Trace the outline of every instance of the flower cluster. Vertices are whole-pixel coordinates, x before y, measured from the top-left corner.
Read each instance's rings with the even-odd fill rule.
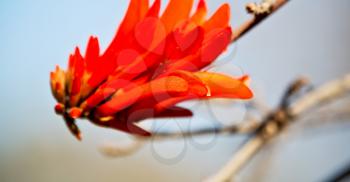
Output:
[[[226,98],[235,99],[248,99],[252,97],[252,93],[246,83],[247,77],[235,78],[223,74],[200,71],[205,67],[212,63],[227,47],[231,41],[232,33],[229,23],[230,11],[228,4],[223,4],[211,17],[207,18],[207,10],[204,0],[200,0],[194,13],[190,14],[193,4],[193,0],[171,0],[160,16],[160,0],[156,0],[150,7],[147,0],[131,0],[125,16],[114,38],[106,50],[101,54],[97,37],[90,37],[84,56],[77,47],[70,56],[67,70],[63,70],[57,66],[55,71],[51,72],[51,86],[53,94],[58,103],[55,107],[56,113],[63,115],[67,125],[73,134],[80,140],[80,133],[73,119],[80,118],[86,118],[97,125],[116,129],[136,135],[149,136],[149,132],[135,125],[136,122],[149,118],[170,117],[184,117],[193,115],[190,110],[175,106],[180,102],[193,99]]]

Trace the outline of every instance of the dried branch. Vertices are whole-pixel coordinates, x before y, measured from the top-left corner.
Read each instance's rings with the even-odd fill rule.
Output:
[[[235,174],[241,169],[242,165],[247,163],[251,158],[261,147],[264,143],[265,142],[263,138],[257,135],[253,137],[248,141],[248,142],[243,145],[240,149],[223,167],[219,172],[210,178],[205,181],[208,182],[218,182],[231,181],[230,178],[231,180],[234,174]]]
[[[350,89],[350,74],[344,77],[344,78],[327,83],[317,89],[313,90],[306,94],[304,96],[288,107],[284,108],[280,108],[286,106],[283,104],[273,113],[266,118],[260,128],[258,128],[252,136],[240,149],[224,167],[216,174],[206,181],[215,182],[229,181],[264,145],[266,143],[272,138],[281,132],[294,118],[299,116],[319,104],[336,99],[343,95],[349,93]],[[299,83],[301,83],[299,79],[290,86],[282,100],[287,100],[295,94],[302,87],[299,87],[292,92],[289,92]]]
[[[232,43],[236,41],[256,26],[261,22],[267,18],[267,17],[275,12],[288,2],[290,1],[288,0],[266,0],[259,4],[254,3],[250,3],[246,6],[248,13],[252,13],[254,17],[244,23],[236,29],[233,30],[233,32]]]
[[[195,131],[177,132],[160,132],[152,133],[152,137],[139,138],[139,139],[144,140],[167,140],[172,139],[185,138],[197,136],[201,136],[210,134],[222,134],[220,135],[229,134],[249,133],[255,130],[259,125],[255,120],[251,120],[249,121],[243,121],[241,125],[236,125],[219,128],[212,128],[200,129]]]
[[[349,74],[344,77],[344,78],[337,80],[332,81],[327,83],[315,90],[305,95],[301,99],[296,102],[290,107],[289,112],[291,115],[295,116],[299,115],[313,107],[314,107],[319,104],[329,101],[337,97],[339,97],[347,93],[350,89],[350,74]]]
[[[254,120],[247,121],[243,121],[241,125],[236,125],[219,128],[212,128],[200,129],[195,131],[179,132],[160,132],[152,133],[152,137],[135,137],[134,142],[126,146],[122,146],[118,144],[111,144],[111,143],[103,145],[99,150],[105,155],[111,157],[119,157],[133,154],[135,152],[142,147],[145,142],[150,141],[170,140],[175,139],[187,138],[191,137],[207,135],[218,134],[224,135],[225,134],[230,135],[228,134],[250,133],[256,130],[259,126],[261,125]]]

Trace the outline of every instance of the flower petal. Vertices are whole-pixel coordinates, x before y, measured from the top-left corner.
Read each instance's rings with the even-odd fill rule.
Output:
[[[159,12],[160,8],[161,1],[159,0],[155,0],[153,4],[148,11],[146,15],[146,17],[158,17]]]
[[[187,55],[190,55],[196,52],[201,47],[204,37],[204,31],[201,27],[197,26],[196,26],[190,30],[186,30],[188,26],[192,26],[187,24],[190,24],[188,23],[184,23],[184,25],[179,27],[170,34],[167,40],[167,42],[165,52],[165,57],[169,60],[175,60],[180,59]]]
[[[133,122],[137,122],[150,118],[160,118],[179,117],[189,117],[193,115],[193,113],[189,110],[184,108],[173,106],[172,106],[159,110],[153,106],[157,103],[155,99],[151,100],[153,101],[149,100],[143,102],[139,102],[134,105],[129,109],[128,108],[127,112],[123,112],[128,121]]]
[[[66,79],[65,72],[58,66],[57,65],[55,71],[51,72],[50,75],[50,84],[52,93],[57,101],[60,103],[64,103],[65,101],[65,87]]]
[[[161,110],[165,108],[171,107],[175,105],[180,102],[188,100],[199,99],[222,98],[245,99],[249,99],[253,97],[253,94],[249,88],[247,87],[246,82],[248,77],[244,76],[238,79],[234,78],[221,74],[217,73],[203,72],[197,72],[193,74],[199,79],[200,79],[207,89],[207,93],[204,95],[193,94],[189,94],[184,96],[175,97],[164,100],[155,104],[154,109],[157,110]],[[192,73],[187,73],[190,74]]]
[[[95,37],[91,36],[88,42],[88,47],[87,45],[85,56],[86,66],[86,70],[89,72],[91,72],[95,70],[98,65],[97,64],[99,60],[99,56],[100,50],[98,41],[97,37]]]
[[[178,23],[187,19],[188,19],[192,7],[193,1],[194,0],[170,0],[170,1],[161,18],[162,23],[163,22],[167,32],[169,33]]]
[[[105,80],[108,76],[110,74],[116,69],[118,65],[115,60],[117,58],[118,54],[121,49],[136,46],[133,44],[134,40],[134,29],[138,22],[140,22],[145,16],[148,10],[148,0],[131,0],[128,9],[124,18],[115,36],[110,44],[106,50],[101,56],[101,60],[100,60],[96,70],[91,76],[89,83],[92,87],[95,87]]]
[[[125,132],[131,134],[142,136],[146,137],[151,136],[151,133],[140,127],[136,125],[135,124],[134,122],[119,120],[118,118],[114,117],[109,120],[105,121],[103,121],[97,118],[92,119],[92,122],[96,123],[98,125],[106,127],[111,128]]]
[[[190,19],[190,21],[198,25],[200,25],[204,22],[206,14],[207,14],[207,9],[206,5],[205,0],[200,0],[198,4],[197,8],[195,12]]]
[[[207,97],[212,98],[227,98],[244,99],[248,99],[252,98],[253,95],[251,91],[247,86],[245,82],[245,81],[247,77],[246,76],[242,77],[245,79],[237,79],[221,74],[217,73],[203,72],[196,72],[195,75],[206,85],[210,92],[208,92]]]
[[[220,28],[224,28],[228,26],[229,25],[230,17],[230,8],[228,4],[223,4],[211,17],[210,19],[203,24],[203,28],[204,28],[206,32],[209,32],[216,29]]]
[[[203,44],[200,50],[198,50],[196,54],[190,55],[168,65],[167,65],[165,69],[167,73],[169,71],[182,70],[193,71],[197,71],[203,68],[211,63],[226,49],[230,42],[232,31],[231,33],[231,28],[227,27],[228,28],[220,29],[215,29],[217,30],[211,32],[207,35],[206,36],[203,42]]]
[[[164,77],[159,79],[154,80],[139,87],[136,87],[126,92],[123,92],[116,97],[110,98],[112,99],[97,108],[96,112],[99,117],[103,117],[112,115],[117,112],[120,111],[133,104],[137,101],[149,97],[153,97],[157,98],[168,97],[168,98],[176,95],[180,95],[187,92],[189,90],[189,86],[187,82],[183,79],[179,77],[173,76]]]
[[[75,106],[77,103],[78,102],[81,89],[82,85],[82,80],[84,73],[85,68],[84,63],[85,65],[83,57],[81,55],[78,47],[76,47],[75,52],[70,58],[69,68],[67,74],[69,75],[67,76],[69,81],[67,82],[68,86],[68,90],[70,98],[70,104],[71,106]]]

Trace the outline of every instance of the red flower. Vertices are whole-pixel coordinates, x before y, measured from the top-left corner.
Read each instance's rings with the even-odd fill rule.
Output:
[[[74,135],[80,139],[80,133],[73,119],[80,118],[86,118],[100,126],[108,127],[139,135],[147,136],[151,134],[133,124],[147,118],[192,116],[189,110],[174,106],[179,102],[192,99],[224,98],[239,99],[248,99],[252,97],[252,93],[245,83],[246,77],[236,78],[216,73],[199,71],[214,61],[227,47],[231,41],[232,33],[229,24],[230,11],[228,4],[222,5],[210,18],[206,18],[207,9],[204,0],[200,1],[194,14],[190,15],[193,0],[171,0],[163,13],[159,17],[160,0],[156,0],[150,8],[147,0],[131,0],[125,16],[113,40],[104,53],[101,54],[97,37],[90,37],[84,56],[81,55],[79,48],[70,56],[67,72],[57,66],[55,71],[51,73],[51,83],[52,91],[58,103],[55,108],[56,112],[63,115],[69,128]]]

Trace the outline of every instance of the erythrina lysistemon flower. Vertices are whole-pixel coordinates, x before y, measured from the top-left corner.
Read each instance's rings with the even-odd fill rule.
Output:
[[[80,140],[80,132],[75,123],[76,118],[85,118],[100,126],[117,129],[132,134],[147,136],[152,134],[134,124],[148,118],[173,117],[184,117],[193,115],[188,109],[175,106],[180,102],[193,99],[226,98],[235,99],[248,99],[252,97],[252,93],[246,84],[247,76],[237,78],[217,73],[199,71],[213,62],[227,47],[231,41],[232,33],[229,23],[230,12],[228,4],[223,4],[210,18],[206,18],[207,10],[204,0],[200,0],[194,14],[190,14],[193,4],[193,0],[171,0],[162,14],[160,16],[160,0],[156,0],[149,8],[148,0],[131,0],[125,16],[114,38],[106,50],[101,54],[97,37],[90,37],[84,56],[80,52],[78,46],[69,58],[68,67],[66,71],[57,66],[55,71],[51,72],[51,86],[53,94],[57,101],[55,108],[56,113],[63,115],[67,125],[72,133]]]

